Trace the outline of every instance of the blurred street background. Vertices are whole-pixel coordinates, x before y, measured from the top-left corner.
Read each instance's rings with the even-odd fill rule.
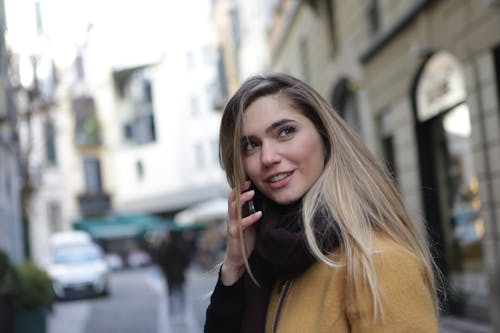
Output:
[[[49,317],[49,333],[66,333],[70,327],[73,333],[140,332],[163,333],[172,332],[187,333],[202,332],[206,307],[209,302],[210,293],[215,284],[217,276],[216,271],[204,271],[197,267],[192,267],[188,273],[188,285],[187,292],[188,304],[185,315],[185,320],[174,323],[168,315],[168,305],[166,288],[158,269],[152,267],[118,272],[112,276],[112,281],[113,288],[111,297],[92,299],[83,299],[56,303]]]
[[[218,132],[222,108],[241,83],[252,74],[284,71],[300,78],[320,92],[375,155],[384,163],[398,187],[414,223],[421,231],[428,231],[432,252],[444,278],[441,332],[500,332],[500,0],[197,0],[169,1],[151,0],[0,0],[0,332],[58,333],[63,332],[202,332],[205,310],[217,276],[216,264],[223,258],[228,186],[218,160]]]

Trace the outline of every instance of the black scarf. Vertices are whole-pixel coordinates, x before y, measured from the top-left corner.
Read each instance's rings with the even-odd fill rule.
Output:
[[[245,307],[241,332],[248,333],[264,333],[268,303],[275,282],[279,280],[292,280],[300,275],[316,262],[316,258],[308,250],[307,243],[303,229],[301,202],[285,206],[270,202],[266,203],[262,218],[256,226],[257,237],[255,247],[249,259],[251,270],[260,285],[260,289],[252,280],[247,272],[244,276],[245,296]],[[329,227],[332,221],[326,214],[319,212],[315,217],[313,223],[314,232],[317,236],[321,234],[323,239],[325,231],[328,235],[326,244],[320,245],[324,253],[329,252],[340,244],[339,238],[336,232]]]

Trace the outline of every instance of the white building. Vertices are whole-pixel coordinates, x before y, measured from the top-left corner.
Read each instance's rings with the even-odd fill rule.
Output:
[[[210,17],[210,1],[191,1],[163,3],[155,1],[120,3],[120,15],[116,17],[116,9],[109,4],[100,4],[99,13],[89,18],[89,24],[76,50],[76,61],[65,68],[60,97],[68,97],[60,105],[66,124],[65,156],[68,156],[66,170],[74,200],[72,204],[72,219],[115,212],[139,212],[171,214],[194,203],[227,193],[226,181],[218,162],[218,133],[220,114],[213,111],[213,99],[215,79],[215,55]],[[77,140],[92,123],[97,123],[94,140],[83,139],[83,144]]]
[[[67,216],[67,195],[64,178],[60,167],[59,138],[60,128],[56,111],[53,106],[54,98],[54,75],[49,38],[44,32],[41,18],[40,3],[25,1],[15,3],[8,1],[7,6],[7,45],[12,54],[10,58],[10,78],[15,89],[14,100],[16,113],[19,144],[21,184],[25,200],[20,202],[21,207],[25,212],[27,220],[26,231],[29,255],[36,263],[46,266],[49,254],[48,239],[53,232],[69,228]]]
[[[0,0],[0,250],[5,252],[13,262],[19,263],[23,259],[21,218],[19,201],[20,197],[20,188],[18,152],[18,143],[15,139],[15,124],[14,111],[12,100],[9,96],[10,92],[10,87],[7,75],[7,63],[4,39],[5,26],[4,15],[4,5],[3,0]]]

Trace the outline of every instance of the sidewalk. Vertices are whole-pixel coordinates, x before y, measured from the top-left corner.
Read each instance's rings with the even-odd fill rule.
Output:
[[[461,318],[448,316],[446,317],[440,317],[440,333],[494,333],[493,329],[489,324],[479,323],[475,322]]]
[[[197,325],[193,311],[192,305],[187,298],[186,301],[185,318],[182,320],[176,320],[175,322],[169,317],[168,300],[168,294],[166,289],[166,285],[159,269],[153,266],[151,269],[147,280],[149,284],[159,297],[159,301],[157,309],[158,327],[158,333],[198,333],[202,332],[202,328]]]

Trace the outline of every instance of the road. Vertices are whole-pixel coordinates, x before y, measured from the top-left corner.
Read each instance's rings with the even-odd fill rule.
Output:
[[[206,271],[193,267],[189,270],[186,287],[187,306],[185,321],[172,321],[168,316],[168,305],[165,284],[160,272],[155,266],[147,268],[114,272],[111,277],[111,294],[107,297],[68,301],[60,301],[55,304],[53,311],[49,316],[48,333],[107,333],[111,332],[132,333],[140,332],[145,333],[198,333],[203,331],[203,325],[206,307],[217,276],[215,271]]]

